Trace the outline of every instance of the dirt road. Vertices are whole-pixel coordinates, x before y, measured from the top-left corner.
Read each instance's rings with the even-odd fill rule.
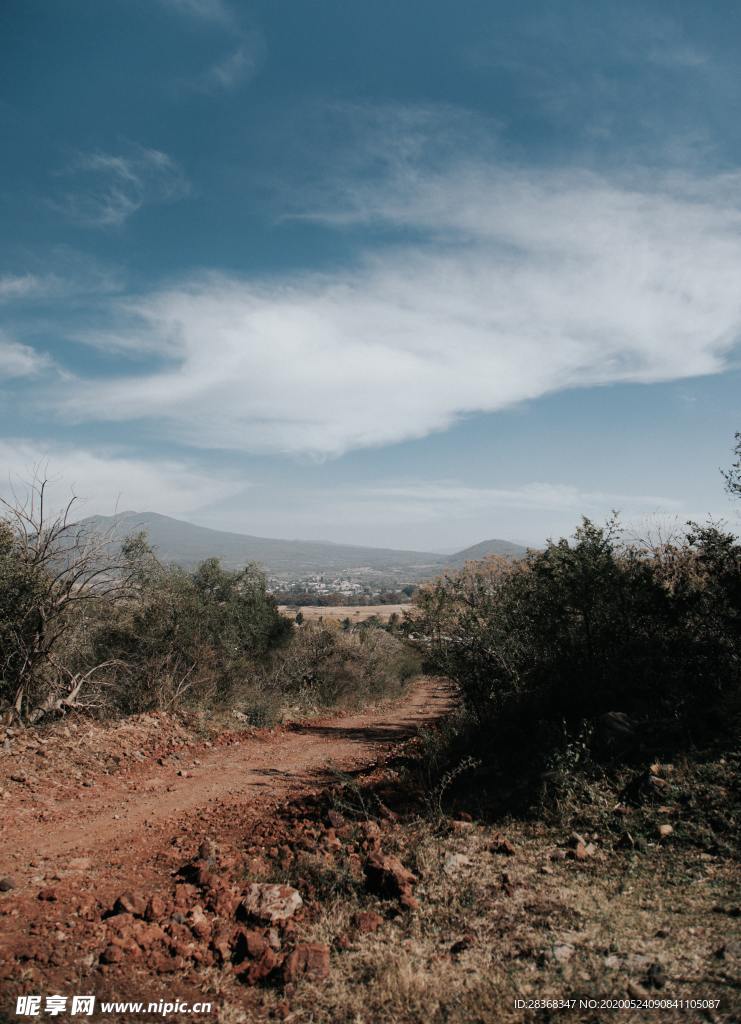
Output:
[[[224,848],[244,849],[257,826],[264,829],[277,805],[315,790],[332,778],[332,769],[357,770],[383,763],[395,745],[415,734],[421,725],[446,713],[451,695],[443,683],[423,678],[399,702],[353,714],[289,726],[270,734],[231,736],[228,745],[184,744],[175,758],[151,755],[117,772],[88,771],[82,779],[53,780],[46,755],[36,759],[32,780],[6,756],[0,774],[2,805],[0,844],[0,879],[8,879],[13,887],[0,892],[0,987],[21,977],[61,984],[79,974],[86,961],[87,921],[97,920],[122,891],[155,892],[172,886],[173,873],[204,836],[212,837]]]
[[[3,830],[0,874],[14,874],[20,879],[28,873],[28,860],[43,860],[46,866],[63,870],[66,861],[80,856],[93,857],[112,848],[128,848],[147,830],[174,827],[182,815],[207,817],[209,807],[226,800],[235,810],[242,804],[254,812],[259,804],[274,802],[320,781],[332,767],[344,769],[374,762],[389,746],[413,734],[421,723],[442,714],[450,697],[440,685],[424,679],[399,703],[353,715],[296,725],[268,739],[249,737],[229,748],[196,750],[187,770],[152,764],[131,777],[102,779],[76,790],[70,797],[52,806],[25,798]]]

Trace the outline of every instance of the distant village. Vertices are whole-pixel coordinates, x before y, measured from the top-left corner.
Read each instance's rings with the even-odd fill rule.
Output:
[[[416,588],[414,584],[408,583],[400,586],[398,579],[388,573],[363,567],[338,575],[323,573],[310,573],[298,576],[268,575],[268,588],[277,600],[283,605],[332,605],[399,604],[409,601]]]

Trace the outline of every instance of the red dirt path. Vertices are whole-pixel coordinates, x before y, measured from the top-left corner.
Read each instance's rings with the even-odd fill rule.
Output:
[[[439,681],[423,678],[400,702],[360,713],[291,726],[272,735],[233,737],[229,746],[191,745],[180,749],[177,767],[164,758],[145,760],[126,772],[90,774],[82,781],[69,778],[53,799],[44,788],[44,761],[34,772],[33,787],[12,781],[13,758],[5,758],[0,769],[0,793],[5,785],[0,836],[0,877],[11,877],[15,888],[0,894],[0,1017],[11,1009],[3,995],[21,991],[71,991],[71,986],[98,968],[93,937],[101,907],[109,906],[123,890],[154,892],[172,885],[173,871],[205,834],[224,845],[244,846],[257,822],[267,822],[278,804],[315,790],[332,778],[332,769],[371,769],[385,760],[395,745],[415,734],[421,725],[444,714],[450,706],[450,691]],[[51,889],[52,900],[38,898]]]

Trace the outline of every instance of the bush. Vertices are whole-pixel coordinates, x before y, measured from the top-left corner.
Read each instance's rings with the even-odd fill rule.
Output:
[[[585,519],[572,541],[560,540],[514,564],[495,559],[476,564],[419,591],[416,601],[420,617],[413,622],[431,666],[457,681],[475,729],[476,740],[488,757],[522,778],[540,778],[556,764],[585,760],[610,761],[647,747],[670,750],[732,735],[738,712],[741,641],[741,548],[735,538],[713,526],[691,527],[682,541],[652,547],[623,544],[615,521],[602,528]]]
[[[417,670],[419,659],[406,642],[369,623],[344,630],[335,625],[296,625],[280,614],[260,569],[252,564],[237,572],[225,570],[215,558],[205,561],[193,572],[160,563],[142,533],[124,540],[94,534],[71,519],[70,508],[50,519],[44,514],[44,480],[34,484],[27,504],[5,507],[5,517],[0,519],[0,712],[31,722],[74,708],[104,716],[188,706],[238,709],[244,720],[259,726],[273,724],[285,699],[317,708],[398,692],[406,679]]]
[[[325,707],[343,703],[356,703],[373,698],[398,694],[406,682],[420,671],[420,658],[407,642],[392,635],[381,627],[370,627],[365,623],[352,629],[345,629],[339,624],[331,622],[306,623],[294,633],[289,642],[274,655],[267,675],[266,686],[290,696],[297,704],[309,707]]]
[[[118,602],[95,636],[94,659],[117,663],[113,681],[114,702],[120,711],[128,712],[167,707],[180,703],[227,704],[259,670],[268,653],[282,643],[291,631],[291,623],[280,615],[272,597],[267,592],[264,574],[253,564],[238,572],[226,571],[215,558],[205,561],[194,572],[160,565],[142,536],[129,539],[123,550],[136,585],[128,599]]]

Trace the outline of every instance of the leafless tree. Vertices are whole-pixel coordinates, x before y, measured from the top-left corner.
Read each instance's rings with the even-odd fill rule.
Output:
[[[84,687],[110,664],[106,662],[76,673],[64,663],[64,653],[71,635],[85,618],[85,606],[92,602],[121,599],[129,585],[132,570],[115,540],[114,529],[98,532],[74,518],[78,500],[75,495],[57,512],[49,508],[49,480],[45,471],[36,470],[22,498],[13,489],[10,500],[0,497],[0,522],[6,571],[0,583],[6,591],[0,654],[0,695],[16,717],[33,722],[50,712],[81,705]],[[7,584],[11,574],[16,586]]]

